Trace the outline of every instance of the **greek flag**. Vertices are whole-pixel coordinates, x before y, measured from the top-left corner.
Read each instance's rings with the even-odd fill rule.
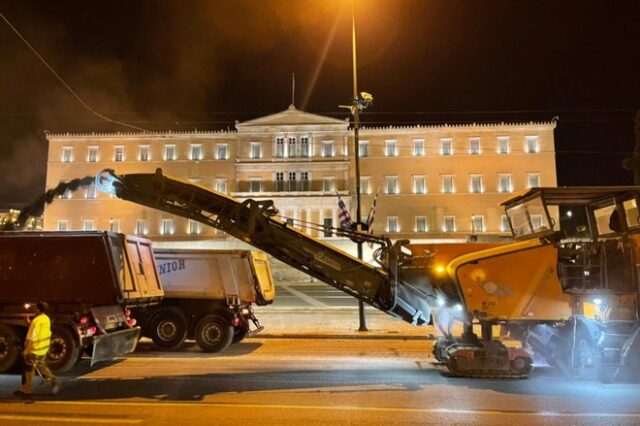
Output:
[[[368,231],[371,235],[373,232],[373,227],[375,212],[378,195],[378,191],[375,196],[368,215],[367,220]]]
[[[351,228],[352,224],[352,220],[344,202],[338,194],[338,202],[339,212],[338,219],[339,223],[342,228]]]

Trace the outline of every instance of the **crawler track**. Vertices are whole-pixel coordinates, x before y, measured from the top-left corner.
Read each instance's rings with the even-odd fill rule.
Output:
[[[524,379],[528,378],[533,370],[533,368],[530,363],[525,365],[523,369],[519,370],[512,368],[508,370],[504,369],[484,369],[480,368],[476,369],[458,369],[455,358],[449,358],[446,364],[447,368],[452,375],[456,377],[472,378],[507,379]]]

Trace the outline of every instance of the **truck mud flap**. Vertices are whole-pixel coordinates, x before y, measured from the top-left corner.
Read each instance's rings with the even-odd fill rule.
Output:
[[[249,330],[246,335],[246,337],[251,337],[255,335],[264,330],[264,326],[260,325],[254,330]]]
[[[91,366],[98,362],[112,359],[116,357],[125,355],[134,351],[137,345],[141,331],[140,327],[134,327],[136,328],[122,330],[102,335],[96,336],[93,343],[93,352],[91,362]]]

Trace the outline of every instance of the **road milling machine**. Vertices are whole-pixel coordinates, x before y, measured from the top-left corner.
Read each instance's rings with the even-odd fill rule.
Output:
[[[524,376],[530,371],[533,359],[528,352],[559,368],[569,375],[586,377],[598,375],[604,381],[630,377],[637,369],[640,358],[640,329],[638,324],[640,216],[638,210],[639,187],[562,187],[558,188],[533,188],[502,203],[514,237],[512,242],[501,244],[473,244],[412,247],[414,251],[427,250],[433,254],[430,280],[435,292],[440,293],[438,305],[443,305],[435,319],[444,336],[434,346],[434,355],[456,375],[487,377],[505,371],[507,361]],[[509,349],[492,335],[496,324],[512,338],[522,342],[524,350]],[[462,335],[454,337],[453,327],[458,319],[462,324]],[[480,338],[472,331],[475,323],[481,328]],[[449,301],[460,297],[462,304],[450,306]]]
[[[611,379],[631,360],[637,360],[638,323],[637,319],[638,277],[636,246],[640,231],[636,197],[640,194],[640,188],[547,188],[533,189],[504,203],[515,241],[508,243],[453,245],[411,246],[405,240],[392,243],[390,239],[354,231],[334,229],[335,234],[380,245],[374,255],[377,267],[297,230],[280,217],[272,201],[238,200],[206,188],[163,175],[159,168],[155,173],[119,175],[107,168],[96,177],[96,188],[126,200],[203,223],[221,230],[330,285],[386,313],[417,326],[435,322],[445,334],[434,347],[435,358],[445,363],[453,375],[477,377],[528,377],[534,360],[527,350],[540,354],[552,365],[575,367],[597,362],[607,367]],[[522,347],[509,347],[493,336],[494,325],[501,325],[512,337],[523,342]],[[453,336],[453,323],[461,321],[464,329],[460,336]],[[480,336],[474,333],[474,324],[480,329]]]

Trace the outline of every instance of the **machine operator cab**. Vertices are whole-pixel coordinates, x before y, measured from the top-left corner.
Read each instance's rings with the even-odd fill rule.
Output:
[[[555,188],[533,188],[502,203],[505,208],[514,239],[520,241],[537,238],[557,246],[558,252],[557,271],[565,293],[577,295],[610,295],[634,293],[638,290],[636,267],[637,260],[636,246],[640,241],[640,217],[638,209],[638,198],[640,194],[640,187],[559,187]]]
[[[511,336],[526,343],[530,349],[560,365],[570,365],[570,371],[592,364],[595,354],[617,369],[625,364],[634,342],[640,333],[635,320],[637,303],[637,245],[640,241],[640,222],[638,208],[639,187],[595,187],[565,188],[533,188],[502,203],[504,207],[515,242],[461,255],[450,261],[447,268],[451,283],[449,287],[457,289],[466,309],[460,317],[464,323],[462,335],[453,337],[451,321],[434,347],[435,358],[445,363],[453,374],[475,377],[526,377],[530,373],[533,360],[525,349],[508,347],[492,336],[494,324],[504,325]],[[481,339],[473,332],[473,323],[480,325]],[[577,349],[576,336],[580,336],[578,356]]]

